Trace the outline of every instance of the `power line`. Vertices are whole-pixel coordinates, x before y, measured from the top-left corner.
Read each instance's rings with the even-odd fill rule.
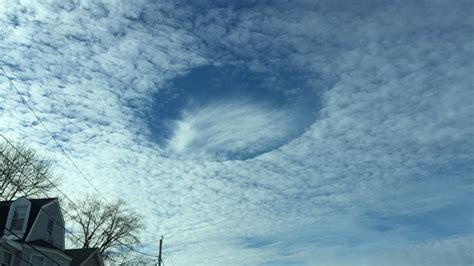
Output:
[[[129,250],[145,256],[156,258],[158,258],[158,256],[146,253],[138,250],[129,245],[125,244],[120,241],[116,241],[119,243],[123,245],[129,249]]]
[[[73,237],[75,238],[75,241],[79,241],[74,243],[77,244],[81,242],[81,239],[78,237],[71,231],[64,226],[66,225],[64,225],[52,216],[47,210],[42,208],[41,211],[43,212],[58,225]],[[59,206],[59,204],[58,203],[59,208],[64,212],[65,212],[65,210]],[[47,197],[49,196],[42,191],[41,192]]]
[[[17,153],[26,160],[26,162],[30,164],[37,172],[39,174],[58,190],[61,194],[73,204],[76,209],[80,207],[71,199],[61,190],[59,189],[57,185],[53,182],[43,173],[29,160],[26,157],[21,151],[2,134],[0,132],[0,135]],[[80,243],[82,242],[80,238],[76,236],[73,232],[69,230],[64,226],[60,223],[45,210],[43,209],[47,216],[54,220],[58,224],[67,232],[72,236]],[[62,207],[58,205],[62,212],[68,215],[72,219],[77,222],[71,214]],[[27,179],[31,181],[31,179],[21,170],[16,167],[15,171],[17,171]],[[0,153],[10,164],[14,164],[4,153],[0,151]],[[11,178],[10,181],[26,194],[26,192],[22,189],[20,184],[16,184]],[[42,189],[37,190],[42,193],[45,197],[49,197]],[[6,174],[2,169],[2,171],[6,176]]]
[[[130,254],[126,254],[125,257],[128,256],[132,256],[138,259],[133,260],[129,261],[122,259],[122,263],[126,263],[143,262],[156,262],[156,259],[150,258],[144,258],[143,256],[132,254],[128,253]],[[120,263],[115,259],[110,259],[109,257],[109,261],[110,260],[113,262]]]
[[[63,192],[43,173],[34,165],[31,161],[27,160],[26,156],[21,153],[16,146],[12,144],[4,135],[0,133],[3,138],[18,154],[26,160],[26,162],[30,164],[37,172],[39,174],[48,181],[63,195],[73,204],[76,209],[79,209],[78,205]],[[82,242],[80,238],[76,236],[73,232],[69,230],[64,226],[60,223],[45,210],[43,210],[46,214],[46,215],[52,219],[58,224],[66,231],[77,240],[76,244]],[[58,205],[62,212],[66,214],[73,220],[80,224],[80,222],[75,219],[71,214],[62,207]],[[21,170],[16,167],[15,171],[17,171],[27,179],[31,181],[31,179]],[[0,153],[10,164],[14,164],[1,150]],[[26,192],[22,189],[20,184],[16,184],[11,178],[10,181],[26,194]],[[47,197],[49,196],[42,190],[37,190]],[[2,169],[2,171],[6,176],[6,174]]]
[[[80,207],[70,198],[53,182],[43,173],[29,160],[27,159],[25,155],[23,155],[21,151],[2,134],[0,132],[0,135],[18,154],[26,160],[26,162],[30,164],[37,172],[39,174],[44,178],[62,194],[65,198],[71,202],[75,210],[80,209]],[[82,242],[80,238],[78,237],[64,226],[62,226],[64,229],[66,231],[72,236],[80,243]],[[59,208],[72,219],[77,222],[78,222],[71,214],[62,207],[59,204]],[[0,152],[5,158],[9,163],[13,164],[13,162],[2,152]],[[48,196],[44,191],[40,190],[39,190],[42,194],[48,197]],[[20,173],[28,179],[28,178],[20,169]],[[51,215],[47,215],[51,218],[54,219]],[[59,223],[56,221],[58,224],[62,224],[60,223]],[[16,184],[17,186],[18,188],[18,184]],[[77,245],[80,246],[82,245]]]
[[[53,182],[33,164],[31,161],[27,160],[26,156],[22,154],[22,152],[10,141],[2,134],[0,132],[0,135],[14,150],[30,164],[33,168],[51,184],[68,200],[73,204],[76,210],[81,208],[61,190],[59,189],[57,185]],[[125,244],[121,241],[117,241],[132,251],[138,253],[142,255],[156,258],[157,256],[146,253],[138,250],[129,245]],[[67,211],[63,208],[59,208],[72,219],[80,224],[80,222],[75,219],[73,215],[72,215]],[[81,242],[80,238],[76,236],[70,231],[66,227],[62,227],[67,231],[75,238],[80,242]],[[9,163],[14,164],[2,151],[0,153]],[[28,177],[20,169],[20,173],[28,179]],[[49,196],[45,192],[40,190],[47,198]],[[48,216],[52,218],[49,214]]]
[[[43,177],[53,186],[68,200],[72,203],[75,207],[80,209],[80,207],[71,199],[53,182],[43,173],[38,169],[36,165],[34,165],[31,161],[27,159],[25,155],[23,155],[21,151],[7,138],[1,133],[0,132],[0,136],[16,151],[19,155],[25,159],[28,164],[29,164]]]
[[[30,104],[26,100],[23,96],[21,92],[18,88],[13,82],[13,81],[1,66],[0,69],[8,80],[10,84],[15,90],[20,97],[22,101],[28,108],[53,140],[57,146],[70,162],[79,173],[87,182],[106,202],[110,204],[110,201],[94,186],[90,180],[77,165],[69,155],[47,127],[36,113]],[[147,256],[154,257],[158,256],[148,254],[137,250],[131,247],[128,248],[133,251],[141,254]],[[65,197],[77,207],[77,205],[64,193],[60,189],[55,186]],[[1,136],[13,147],[15,146],[7,139],[4,135],[0,133]]]
[[[31,244],[25,241],[24,243],[26,244],[39,253],[50,260],[51,261],[59,266],[61,266],[60,264],[42,252],[36,248]],[[21,237],[16,234],[12,231],[6,227],[4,229],[6,230],[19,239],[21,239]]]
[[[29,261],[25,259],[21,256],[15,253],[9,253],[19,258],[23,261],[27,263],[28,264],[34,266]],[[7,251],[9,248],[1,243],[0,242],[0,246],[4,247]]]
[[[74,233],[69,230],[59,222],[50,214],[44,209],[41,209],[48,217],[52,219],[61,227],[70,234],[80,243],[81,243],[81,239],[75,235],[74,234]],[[60,209],[72,219],[77,222],[78,222],[72,215],[59,205],[58,205]],[[13,163],[4,153],[0,151],[0,155],[2,155],[9,163],[13,164]],[[22,174],[25,178],[29,179],[28,177],[23,171],[19,170],[20,174]],[[133,249],[133,248],[123,244],[125,246],[131,250],[135,251],[136,252],[140,252]],[[44,192],[45,191],[39,190],[42,194],[48,197],[48,195]],[[11,182],[18,187],[20,187],[20,186],[10,179]],[[6,175],[5,171],[1,169],[4,175],[5,174]],[[23,192],[25,192],[24,190],[20,188]],[[148,254],[142,253],[146,256]],[[81,247],[81,244],[77,245]]]
[[[81,240],[80,238],[76,236],[73,232],[66,228],[65,225],[64,225],[56,219],[45,209],[41,209],[42,213],[43,212],[51,219],[63,229],[73,237],[75,238],[75,239],[74,243],[75,242],[76,246],[79,242],[79,245],[78,246],[80,246]],[[59,206],[59,207],[63,212],[67,213],[64,209]],[[49,196],[42,191],[41,192],[47,197]],[[1,172],[5,173],[4,171]],[[76,242],[75,241],[76,241],[79,241],[77,242]]]
[[[75,209],[80,209],[80,207],[70,198],[55,184],[30,161],[27,159],[25,155],[23,155],[21,151],[2,134],[0,132],[0,135],[17,153],[26,160],[26,162],[32,166],[37,172],[39,174],[43,177],[53,186],[68,200],[73,204]],[[62,211],[75,221],[81,223],[75,219],[74,218],[69,212],[64,209],[64,208],[60,207]],[[66,230],[78,240],[82,241],[70,231],[65,228],[64,229]],[[8,158],[6,155],[0,152],[9,162],[9,163],[13,164]],[[45,191],[39,190],[42,194],[48,197],[48,195],[44,192]],[[20,173],[23,174],[28,180],[28,178],[20,169]]]
[[[59,222],[50,214],[44,209],[41,209],[48,217],[52,219],[66,231],[70,234],[80,242],[81,242],[80,238],[76,236],[69,230]],[[4,153],[0,151],[0,153],[10,164],[14,164],[13,163]],[[22,189],[21,189],[21,185],[17,184],[15,184],[14,180],[10,179],[10,180],[14,185],[25,193],[26,195],[26,192]],[[20,174],[22,174],[25,178],[30,180],[26,174],[21,170],[19,170]],[[42,190],[38,190],[46,197],[48,197],[48,195]],[[58,205],[61,210],[69,215],[67,212]],[[7,175],[3,169],[1,169],[3,173],[6,177]]]
[[[45,209],[41,209],[44,213],[61,227],[68,233],[72,235],[76,240],[81,241],[79,237],[75,236],[74,233],[69,230],[64,226],[57,220]],[[41,192],[47,197],[48,197],[42,190]],[[2,172],[5,174],[5,173],[3,170]],[[60,206],[61,210],[65,211],[61,208]]]
[[[13,82],[12,80],[7,74],[3,68],[4,67],[0,67],[0,68],[4,75],[9,81],[10,84],[16,91],[21,98],[23,103],[26,105],[45,130],[50,136],[56,144],[57,146],[72,164],[80,174],[89,184],[106,202],[110,203],[104,195],[100,193],[100,192],[85,175],[82,171],[72,159],[66,152],[62,146],[56,139],[49,129],[46,126],[23,96],[20,91]]]

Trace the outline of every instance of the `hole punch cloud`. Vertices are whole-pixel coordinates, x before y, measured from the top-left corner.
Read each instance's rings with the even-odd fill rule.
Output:
[[[292,120],[290,114],[285,111],[259,104],[246,101],[235,101],[231,102],[222,102],[214,103],[199,109],[186,111],[181,120],[175,122],[174,132],[167,146],[173,151],[179,154],[186,154],[193,157],[223,159],[229,158],[242,159],[248,158],[265,152],[281,145],[286,142],[289,137],[294,134],[295,120]]]
[[[208,66],[194,69],[185,75],[177,78],[156,95],[154,106],[149,125],[152,130],[154,140],[158,143],[173,156],[196,159],[215,160],[219,161],[228,160],[242,160],[249,159],[277,148],[287,143],[304,132],[305,128],[312,123],[316,113],[314,106],[317,106],[317,98],[307,85],[290,78],[281,83],[274,74],[253,72],[240,67],[230,66],[217,67]]]

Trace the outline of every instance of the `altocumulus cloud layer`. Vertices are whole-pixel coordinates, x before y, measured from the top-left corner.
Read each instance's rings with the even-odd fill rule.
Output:
[[[471,1],[378,1],[335,1],[263,2],[245,1],[229,4],[222,1],[196,2],[122,1],[7,1],[0,6],[0,63],[48,127],[95,185],[108,197],[125,199],[145,217],[147,232],[143,234],[144,250],[155,253],[158,236],[165,235],[164,263],[180,265],[315,265],[363,264],[368,265],[468,265],[473,263],[473,224],[472,175],[474,171],[473,38],[473,6]],[[67,161],[3,77],[0,81],[0,131],[15,140],[28,143],[56,161],[56,173],[65,179],[62,188],[76,198],[91,189]]]

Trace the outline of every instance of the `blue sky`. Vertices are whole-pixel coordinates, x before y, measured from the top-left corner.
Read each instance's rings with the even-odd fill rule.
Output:
[[[473,5],[471,1],[86,1],[53,1],[9,1],[0,7],[0,63],[47,126],[78,165],[108,199],[122,198],[144,216],[143,250],[155,254],[160,234],[165,236],[164,262],[169,265],[469,265],[474,263],[473,208],[474,138]],[[62,189],[77,200],[92,190],[43,130],[5,78],[0,78],[0,131],[15,141],[27,143],[54,160],[54,172],[63,178]]]

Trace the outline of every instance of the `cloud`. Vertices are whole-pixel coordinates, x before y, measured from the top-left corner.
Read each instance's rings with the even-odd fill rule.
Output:
[[[153,95],[153,103],[144,117],[151,130],[150,140],[169,150],[171,155],[176,154],[185,158],[223,160],[250,159],[284,145],[304,132],[318,114],[318,95],[304,79],[305,73],[278,73],[246,70],[242,65],[230,66],[208,66],[194,68],[168,82],[165,87]],[[294,77],[298,74],[302,77]]]
[[[472,5],[469,1],[365,4],[271,2],[239,5],[155,2],[53,1],[46,3],[21,1],[4,3],[0,9],[1,64],[48,127],[79,166],[107,198],[124,198],[144,216],[148,231],[143,236],[146,251],[154,253],[159,234],[165,235],[165,261],[171,260],[177,265],[241,265],[339,263],[423,265],[427,263],[472,264],[472,232],[451,230],[460,225],[456,220],[444,218],[445,213],[465,213],[458,219],[465,219],[471,208],[474,138],[472,97]],[[54,144],[3,77],[0,81],[0,131],[14,140],[26,142],[54,160],[56,173],[64,177],[62,189],[75,199],[91,190]],[[258,93],[246,88],[242,97],[195,97],[198,93],[170,86],[176,79],[193,74],[204,65],[247,69],[247,73],[264,73]],[[158,142],[149,117],[154,106],[174,94],[200,100],[196,105],[176,105],[176,116],[169,116],[169,135],[160,136],[169,142],[167,147]],[[431,221],[425,231],[418,228],[425,218]],[[276,96],[283,98],[283,104],[277,105]],[[213,160],[194,160],[205,156]]]
[[[283,144],[295,132],[291,132],[296,126],[289,113],[271,106],[240,100],[214,103],[196,110],[185,110],[182,120],[177,121],[173,136],[169,141],[169,146],[174,152],[195,157],[203,158],[207,157],[219,159],[225,159],[229,158],[238,159],[254,156],[270,150]]]

